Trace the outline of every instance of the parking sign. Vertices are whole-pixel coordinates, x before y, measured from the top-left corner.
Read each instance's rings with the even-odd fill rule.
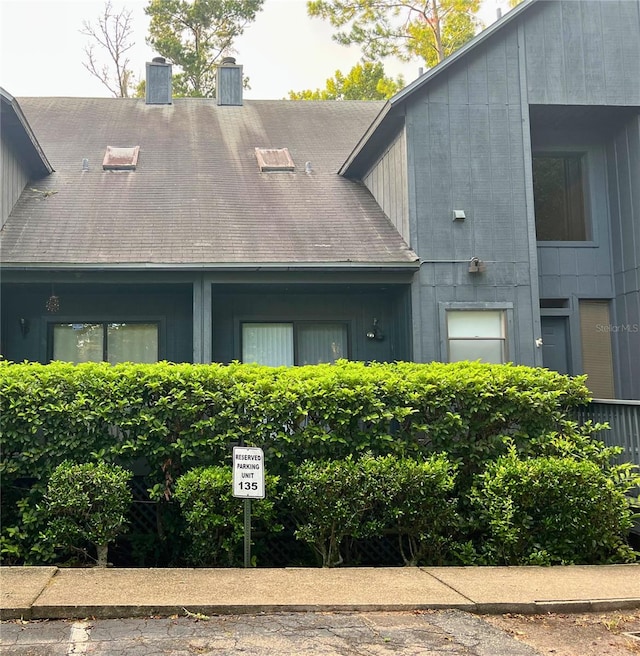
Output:
[[[233,447],[233,496],[238,498],[253,499],[251,498],[261,499],[265,497],[264,471],[264,456],[262,448],[252,447]]]

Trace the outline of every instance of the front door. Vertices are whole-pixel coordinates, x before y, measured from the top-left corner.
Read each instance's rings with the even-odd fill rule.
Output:
[[[568,317],[547,317],[543,316],[541,319],[543,346],[542,347],[543,363],[544,367],[558,372],[564,374],[572,374],[571,367],[568,336]]]

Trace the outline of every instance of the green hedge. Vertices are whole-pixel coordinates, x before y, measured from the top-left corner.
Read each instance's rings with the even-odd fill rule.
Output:
[[[401,554],[405,564],[414,566],[419,563],[440,564],[452,546],[452,537],[457,531],[456,500],[454,494],[455,469],[444,455],[435,455],[424,461],[384,456],[376,457],[365,455],[358,459],[348,457],[343,460],[321,461],[307,461],[292,469],[284,495],[284,499],[296,520],[296,537],[310,545],[320,557],[323,566],[330,567],[344,562],[340,547],[346,538],[364,538],[392,533],[397,535]]]
[[[538,458],[520,461],[514,453],[489,465],[485,473],[479,476],[472,497],[487,525],[487,539],[483,545],[484,552],[491,563],[513,565],[590,564],[631,560],[634,556],[624,538],[632,524],[629,502],[624,493],[626,485],[619,485],[592,462],[567,458]]]
[[[104,462],[79,464],[64,462],[55,469],[47,485],[46,501],[47,529],[43,537],[55,549],[60,548],[66,551],[78,550],[86,554],[88,543],[94,547],[98,566],[106,567],[108,563],[108,546],[125,530],[127,522],[126,515],[133,499],[128,484],[132,476],[131,472],[116,465],[110,465]]]
[[[531,452],[549,432],[561,430],[567,409],[586,403],[589,396],[581,378],[573,379],[542,369],[506,365],[415,363],[369,364],[342,361],[337,364],[286,368],[273,368],[250,365],[130,364],[111,366],[105,363],[74,365],[56,362],[46,365],[0,363],[0,426],[2,453],[0,472],[4,481],[45,476],[65,459],[86,460],[92,457],[127,460],[144,457],[161,482],[168,484],[189,467],[220,463],[230,458],[229,445],[241,441],[266,449],[270,462],[299,462],[311,458],[340,458],[359,453],[408,455],[445,450],[468,467],[505,453],[504,436],[510,436],[523,452]]]
[[[43,531],[42,505],[46,482],[61,462],[106,461],[145,472],[151,498],[160,504],[159,538],[169,547],[179,544],[180,529],[172,499],[177,478],[193,468],[230,465],[233,444],[243,443],[264,448],[268,473],[285,479],[291,466],[307,461],[341,460],[366,454],[423,460],[435,453],[445,453],[457,472],[456,491],[466,512],[471,508],[467,498],[475,478],[491,463],[514,448],[520,457],[565,456],[589,460],[607,472],[613,451],[590,439],[595,427],[579,427],[567,417],[571,409],[585,403],[590,396],[582,381],[541,369],[509,365],[414,363],[369,364],[341,361],[336,364],[274,369],[255,365],[125,364],[8,363],[0,360],[0,478],[2,489],[2,557],[8,561],[39,562],[47,558],[38,537]],[[183,558],[180,553],[165,555],[165,561]]]
[[[180,476],[176,483],[175,495],[186,523],[186,532],[189,538],[186,554],[188,563],[197,566],[241,566],[243,562],[243,555],[241,547],[244,541],[244,503],[232,495],[232,468],[224,466],[194,469]],[[267,475],[265,479],[265,499],[253,500],[251,509],[252,526],[275,533],[283,528],[275,523],[275,500],[277,496],[278,477]]]

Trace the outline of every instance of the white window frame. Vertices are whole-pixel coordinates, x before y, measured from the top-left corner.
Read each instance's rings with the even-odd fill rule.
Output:
[[[503,364],[512,361],[513,345],[513,303],[509,302],[439,302],[439,309],[440,342],[441,360],[444,362],[450,362],[450,355],[448,321],[447,312],[452,311],[499,311],[503,312],[503,316],[504,336],[502,337],[503,343]]]

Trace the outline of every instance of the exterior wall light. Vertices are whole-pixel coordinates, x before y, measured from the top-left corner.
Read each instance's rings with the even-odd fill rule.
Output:
[[[469,262],[468,273],[481,273],[486,270],[486,266],[485,262],[481,260],[477,257],[472,257]]]
[[[367,339],[372,340],[382,341],[384,339],[384,335],[381,332],[378,325],[378,319],[374,317],[370,330],[366,334]]]
[[[458,220],[462,220],[462,221],[466,219],[466,215],[464,210],[453,210],[453,219],[454,221]]]

